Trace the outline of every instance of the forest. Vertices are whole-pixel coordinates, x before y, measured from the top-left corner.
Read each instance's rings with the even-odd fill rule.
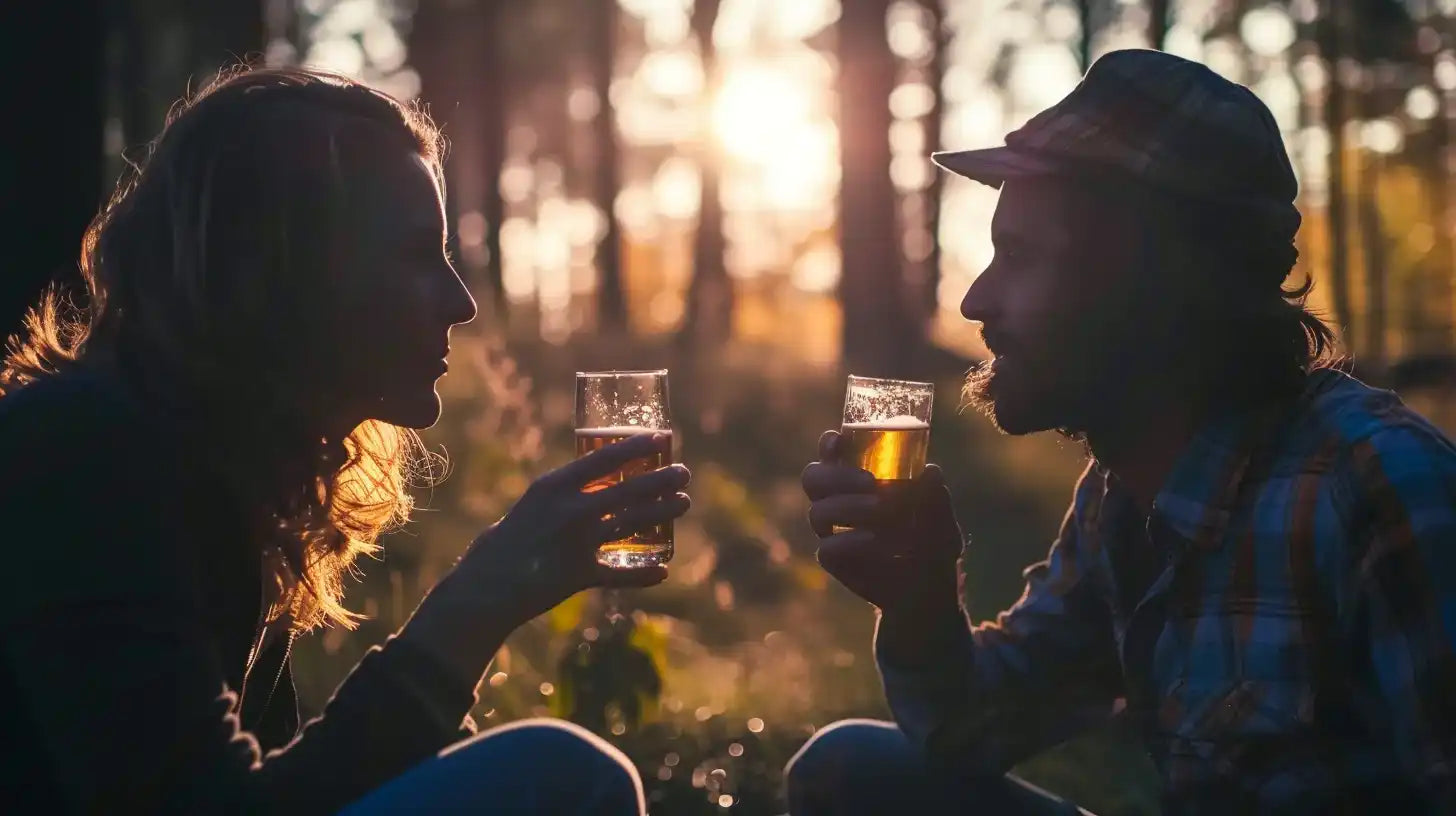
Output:
[[[442,422],[424,437],[450,460],[448,477],[422,495],[416,522],[390,537],[347,596],[369,618],[353,633],[331,628],[304,639],[295,653],[301,700],[314,711],[365,650],[391,633],[478,531],[501,515],[532,477],[572,457],[573,372],[592,369],[669,368],[679,454],[694,471],[694,509],[679,525],[671,579],[650,592],[581,594],[517,633],[495,659],[475,715],[484,726],[538,713],[570,718],[608,737],[638,764],[654,814],[782,813],[781,766],[815,729],[845,716],[887,717],[869,647],[873,612],[819,570],[797,478],[821,431],[838,425],[846,373],[928,380],[938,385],[930,458],[943,464],[971,543],[966,564],[968,609],[987,619],[1021,594],[1021,569],[1045,555],[1085,454],[1057,437],[1007,438],[957,405],[962,378],[987,352],[957,304],[989,259],[995,191],[936,171],[931,151],[988,146],[1069,91],[1092,60],[1113,49],[1150,46],[1195,59],[1255,91],[1275,115],[1299,176],[1304,217],[1295,278],[1315,280],[1310,302],[1332,323],[1361,377],[1396,389],[1449,430],[1456,427],[1456,148],[1456,0],[213,0],[83,0],[31,4],[23,24],[4,26],[15,47],[52,43],[38,94],[52,104],[6,137],[33,177],[17,171],[0,309],[8,334],[46,282],[74,283],[80,234],[128,163],[142,155],[175,100],[238,61],[327,67],[426,105],[449,137],[447,214],[457,265],[481,304],[480,318],[457,332]],[[1020,772],[1099,814],[1155,813],[1156,778],[1134,739],[1114,729],[1080,738],[1031,761]]]

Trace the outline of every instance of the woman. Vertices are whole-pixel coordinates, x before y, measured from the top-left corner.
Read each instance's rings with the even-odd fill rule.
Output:
[[[467,715],[486,664],[511,630],[578,591],[595,586],[648,586],[664,579],[664,569],[609,570],[595,563],[596,545],[685,513],[687,470],[673,465],[589,496],[580,487],[651,451],[650,439],[630,440],[569,464],[537,481],[503,519],[481,534],[396,635],[364,657],[319,716],[299,730],[287,655],[294,636],[324,624],[349,626],[356,618],[342,604],[342,580],[354,559],[410,513],[407,480],[418,443],[410,429],[430,426],[441,411],[433,384],[445,372],[449,328],[473,319],[476,306],[445,256],[439,135],[423,114],[349,80],[300,70],[256,70],[221,79],[172,114],[146,160],[85,234],[81,261],[90,303],[78,314],[53,293],[30,314],[25,337],[14,339],[0,381],[0,506],[6,519],[12,586],[3,596],[0,730],[13,745],[0,777],[8,812],[293,813],[461,812],[639,813],[642,785],[620,754],[580,729],[542,720],[475,736]]]

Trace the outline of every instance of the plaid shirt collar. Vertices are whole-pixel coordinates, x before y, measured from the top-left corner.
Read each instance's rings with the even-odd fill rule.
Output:
[[[1153,512],[1162,524],[1195,546],[1206,549],[1215,549],[1221,544],[1236,500],[1244,483],[1257,441],[1259,415],[1246,411],[1224,414],[1207,423],[1194,437],[1179,456],[1153,503]]]
[[[1279,428],[1291,413],[1337,383],[1344,375],[1334,371],[1316,371],[1308,377],[1303,393],[1294,401],[1281,401],[1251,409],[1224,413],[1207,422],[1180,454],[1153,503],[1153,512],[1161,523],[1197,548],[1211,550],[1220,548],[1235,506],[1249,480],[1258,468],[1257,457],[1271,453]]]

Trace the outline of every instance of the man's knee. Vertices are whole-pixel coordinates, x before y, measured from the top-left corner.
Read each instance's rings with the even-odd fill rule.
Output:
[[[468,750],[470,745],[489,742],[491,757],[513,759],[537,769],[544,767],[551,769],[545,776],[562,793],[574,787],[573,795],[599,804],[607,812],[640,814],[645,810],[642,783],[631,762],[621,751],[586,729],[570,722],[543,718],[519,721],[493,729],[447,750],[442,757]]]
[[[817,732],[790,761],[785,770],[790,810],[794,816],[817,816],[821,814],[952,813],[1085,814],[1070,803],[1011,776],[975,777],[932,767],[894,724],[871,720],[845,720]]]
[[[822,798],[824,794],[843,795],[874,779],[879,787],[923,773],[923,767],[916,761],[913,749],[901,731],[894,724],[871,720],[845,720],[833,724],[817,732],[790,760],[785,771],[790,802]]]

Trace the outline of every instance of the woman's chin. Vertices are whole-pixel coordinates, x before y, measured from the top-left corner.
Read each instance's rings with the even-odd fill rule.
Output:
[[[389,424],[417,430],[427,429],[440,420],[442,405],[439,395],[431,388],[428,392],[415,395],[402,396],[397,399],[386,399],[379,404],[376,415],[370,418]]]

